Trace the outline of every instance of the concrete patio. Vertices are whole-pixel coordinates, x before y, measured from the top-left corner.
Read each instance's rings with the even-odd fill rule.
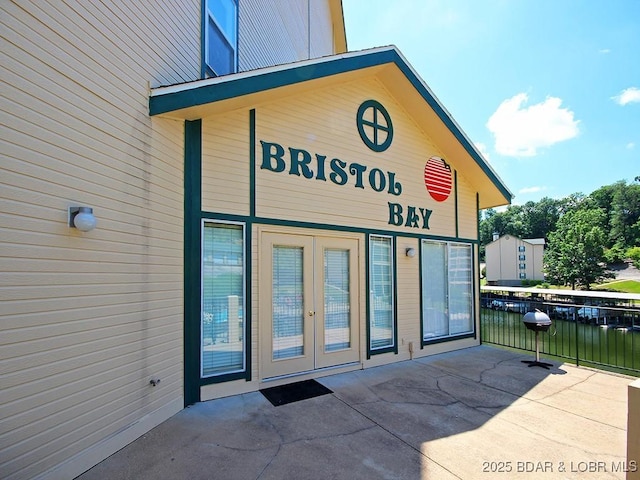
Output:
[[[81,476],[80,480],[105,479],[190,479],[258,480],[307,479],[493,479],[626,478],[627,386],[635,379],[557,363],[549,370],[528,367],[520,361],[532,357],[487,346],[482,346],[451,353],[328,377],[318,380],[335,393],[275,407],[258,392],[205,402],[187,408]]]

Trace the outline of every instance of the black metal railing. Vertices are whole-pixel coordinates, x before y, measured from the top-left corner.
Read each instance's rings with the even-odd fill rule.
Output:
[[[538,310],[546,313],[554,322],[548,332],[540,334],[540,353],[549,356],[572,362],[578,365],[590,366],[640,376],[640,295],[603,292],[590,292],[508,287],[481,287],[481,342],[535,352],[535,333],[525,328],[522,318],[526,312]]]

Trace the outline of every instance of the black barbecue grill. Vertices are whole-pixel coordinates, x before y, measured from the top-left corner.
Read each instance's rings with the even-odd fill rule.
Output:
[[[541,362],[539,356],[539,332],[544,332],[548,331],[552,323],[548,315],[538,309],[534,312],[529,312],[524,315],[523,322],[526,328],[535,332],[536,350],[536,357],[535,361],[527,360],[522,360],[523,363],[527,363],[529,367],[538,366],[547,369],[553,365],[545,362]]]

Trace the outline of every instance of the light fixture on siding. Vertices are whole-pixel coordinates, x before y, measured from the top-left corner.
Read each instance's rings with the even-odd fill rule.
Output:
[[[81,231],[86,232],[93,230],[96,226],[96,219],[93,213],[93,209],[85,206],[73,206],[68,208],[68,223],[69,227],[76,228]]]
[[[415,256],[416,252],[415,253],[415,248],[411,247],[407,247],[405,251],[406,256],[412,258]]]

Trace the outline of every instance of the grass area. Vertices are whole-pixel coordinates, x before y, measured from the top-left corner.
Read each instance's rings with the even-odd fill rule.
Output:
[[[640,282],[633,280],[620,280],[599,285],[593,288],[593,290],[610,291],[620,292],[625,293],[640,293]]]

